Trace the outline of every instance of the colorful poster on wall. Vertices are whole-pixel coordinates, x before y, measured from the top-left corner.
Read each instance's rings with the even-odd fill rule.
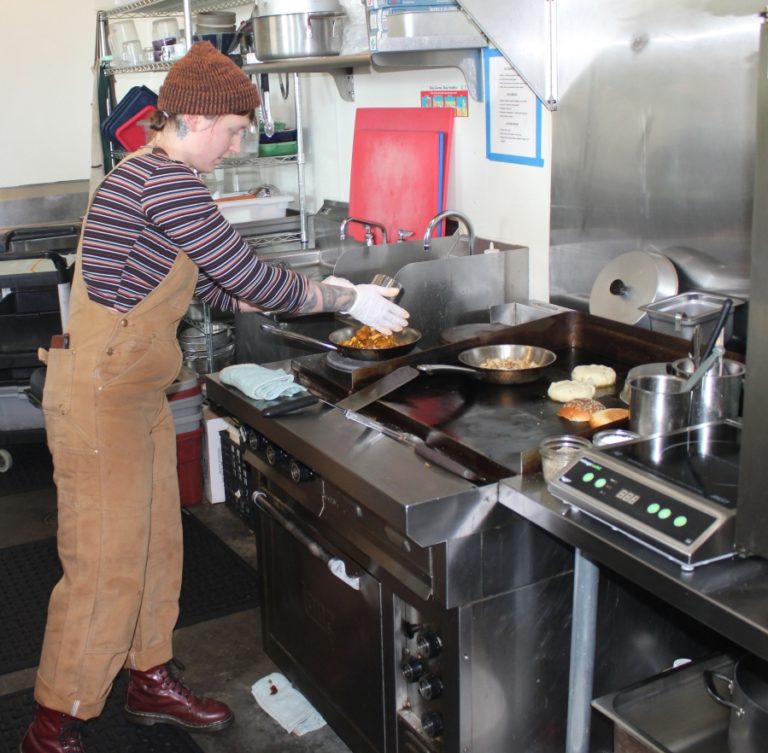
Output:
[[[468,117],[469,113],[469,101],[468,90],[454,89],[433,88],[428,90],[422,90],[420,95],[421,107],[426,108],[436,107],[453,109],[456,117]]]
[[[520,76],[505,59],[498,50],[487,48],[483,50],[484,64],[484,89],[486,120],[486,159],[541,167],[544,163],[542,156],[542,104]]]

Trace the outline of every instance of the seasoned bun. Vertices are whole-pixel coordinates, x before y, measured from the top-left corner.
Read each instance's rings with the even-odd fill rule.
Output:
[[[571,373],[571,380],[579,382],[587,382],[593,384],[596,388],[613,386],[616,382],[616,374],[615,370],[607,366],[595,364],[576,366]]]
[[[558,412],[558,416],[574,422],[583,422],[590,421],[593,414],[605,410],[605,406],[599,401],[591,399],[575,399],[564,404]]]
[[[623,420],[629,417],[629,410],[625,408],[609,408],[593,412],[589,420],[591,428],[597,428]]]
[[[548,389],[548,396],[553,400],[559,402],[566,403],[572,400],[583,399],[589,399],[593,397],[595,392],[595,386],[587,382],[580,382],[565,380],[551,383]]]

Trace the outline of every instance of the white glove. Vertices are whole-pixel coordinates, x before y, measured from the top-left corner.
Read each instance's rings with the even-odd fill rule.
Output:
[[[396,297],[400,293],[400,289],[392,287],[388,288],[369,284],[355,285],[356,298],[350,309],[340,312],[348,315],[386,335],[402,330],[407,324],[409,315],[407,311],[388,299]]]

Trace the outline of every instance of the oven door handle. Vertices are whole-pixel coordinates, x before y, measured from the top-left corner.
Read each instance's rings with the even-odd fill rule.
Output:
[[[355,590],[360,590],[360,576],[349,576],[346,571],[346,564],[343,559],[331,555],[318,543],[304,532],[301,528],[280,513],[264,492],[259,491],[252,494],[252,500],[263,512],[271,517],[309,551],[313,555],[323,561],[332,574],[347,585]]]

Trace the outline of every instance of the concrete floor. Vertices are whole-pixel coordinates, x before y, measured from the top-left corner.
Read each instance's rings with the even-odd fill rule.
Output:
[[[205,753],[310,753],[350,753],[349,749],[328,726],[301,737],[293,737],[286,732],[261,709],[251,695],[250,688],[261,677],[279,670],[263,652],[259,609],[244,611],[222,618],[201,623],[176,631],[174,654],[185,666],[184,679],[197,692],[221,699],[232,707],[236,716],[235,725],[218,734],[196,734],[195,740]],[[0,548],[53,536],[56,528],[55,492],[50,489],[0,497]],[[205,503],[186,508],[201,519],[247,561],[255,566],[256,556],[254,535],[224,504],[212,505]],[[35,668],[0,676],[0,695],[34,685]]]

